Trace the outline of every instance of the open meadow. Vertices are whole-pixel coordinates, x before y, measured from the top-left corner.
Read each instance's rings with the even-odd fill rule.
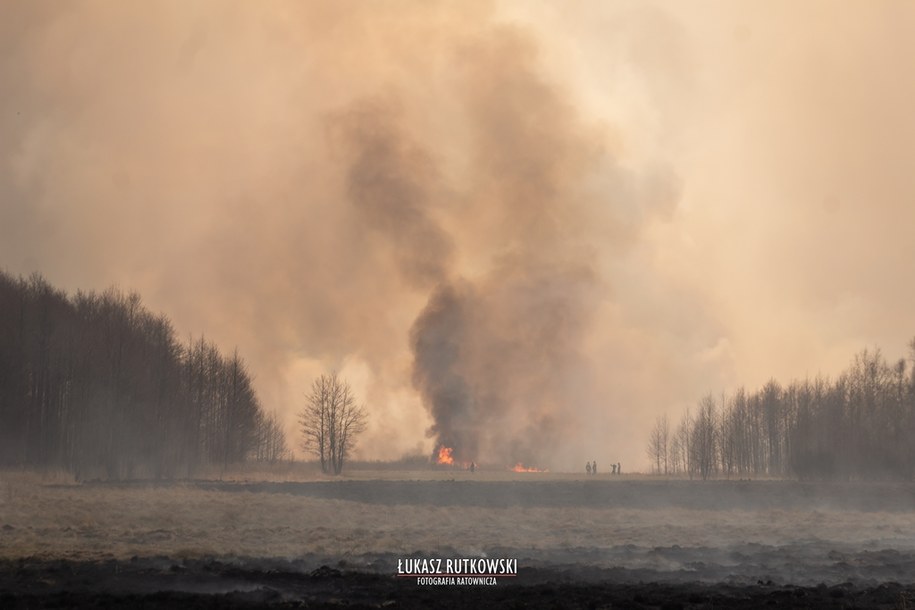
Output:
[[[194,593],[270,591],[276,603],[308,595],[294,576],[313,579],[326,574],[357,574],[359,578],[378,578],[388,587],[401,558],[504,557],[519,559],[519,575],[510,586],[539,585],[556,579],[584,586],[657,584],[663,586],[800,587],[810,591],[874,590],[884,583],[900,583],[899,600],[915,580],[915,485],[894,483],[809,483],[786,481],[696,481],[627,476],[477,471],[355,471],[337,480],[291,470],[271,482],[254,472],[232,478],[175,482],[75,483],[7,472],[0,481],[0,558],[6,567],[2,589],[14,592],[21,579],[34,580],[48,595],[73,586],[106,591],[143,590],[136,578],[154,588]],[[265,585],[266,574],[290,574],[289,583]],[[74,577],[88,566],[111,577]]]

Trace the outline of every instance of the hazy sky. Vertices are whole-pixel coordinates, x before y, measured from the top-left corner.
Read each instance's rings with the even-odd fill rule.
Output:
[[[291,432],[311,377],[335,367],[353,382],[372,414],[359,456],[391,459],[413,449],[431,451],[429,400],[442,367],[413,356],[424,333],[458,351],[448,370],[474,398],[479,459],[523,455],[555,469],[577,468],[588,459],[643,467],[648,428],[658,413],[678,415],[705,393],[841,370],[861,347],[879,345],[891,358],[904,355],[915,309],[915,69],[915,4],[908,2],[236,2],[213,1],[110,2],[5,2],[0,5],[0,266],[13,273],[39,272],[66,290],[120,287],[139,291],[150,308],[168,314],[182,337],[201,333],[248,358],[264,407],[280,412]]]

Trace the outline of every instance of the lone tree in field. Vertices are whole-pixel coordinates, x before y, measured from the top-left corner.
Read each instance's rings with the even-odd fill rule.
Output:
[[[310,393],[306,396],[306,404],[299,417],[303,438],[303,449],[316,455],[320,461],[322,472],[338,475],[342,472],[344,462],[354,445],[356,436],[365,429],[367,416],[362,406],[357,406],[353,392],[349,385],[334,372],[330,375],[322,375],[313,382]]]

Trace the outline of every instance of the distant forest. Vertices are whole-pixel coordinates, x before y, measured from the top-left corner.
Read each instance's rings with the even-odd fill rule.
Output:
[[[135,293],[126,294],[113,288],[102,293],[78,292],[71,298],[38,275],[23,279],[0,272],[0,466],[59,468],[72,472],[77,479],[191,476],[200,466],[226,466],[247,460],[278,460],[288,455],[284,435],[276,417],[266,415],[258,403],[246,365],[237,352],[227,357],[203,337],[180,344],[167,317],[149,312]]]
[[[855,356],[849,368],[833,380],[821,377],[812,380],[796,381],[784,386],[773,380],[753,393],[740,388],[730,396],[707,396],[701,399],[693,412],[687,411],[674,431],[670,429],[666,416],[658,417],[646,448],[655,472],[703,478],[722,476],[731,477],[775,476],[781,477],[863,479],[886,478],[912,479],[915,474],[915,370],[909,370],[905,358],[889,364],[878,349],[863,351]],[[911,354],[915,360],[915,343],[910,342]]]

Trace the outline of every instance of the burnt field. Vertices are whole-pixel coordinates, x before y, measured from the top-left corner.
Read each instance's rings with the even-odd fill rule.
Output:
[[[324,480],[276,482],[196,481],[176,483],[49,483],[10,474],[0,480],[0,607],[104,607],[321,606],[410,607],[520,604],[526,607],[746,607],[773,603],[787,607],[906,607],[915,597],[915,486],[891,483],[803,483],[787,481],[668,481],[625,477],[498,473],[402,472]],[[518,559],[518,577],[499,579],[496,586],[418,585],[415,579],[395,577],[399,558],[502,557]]]

